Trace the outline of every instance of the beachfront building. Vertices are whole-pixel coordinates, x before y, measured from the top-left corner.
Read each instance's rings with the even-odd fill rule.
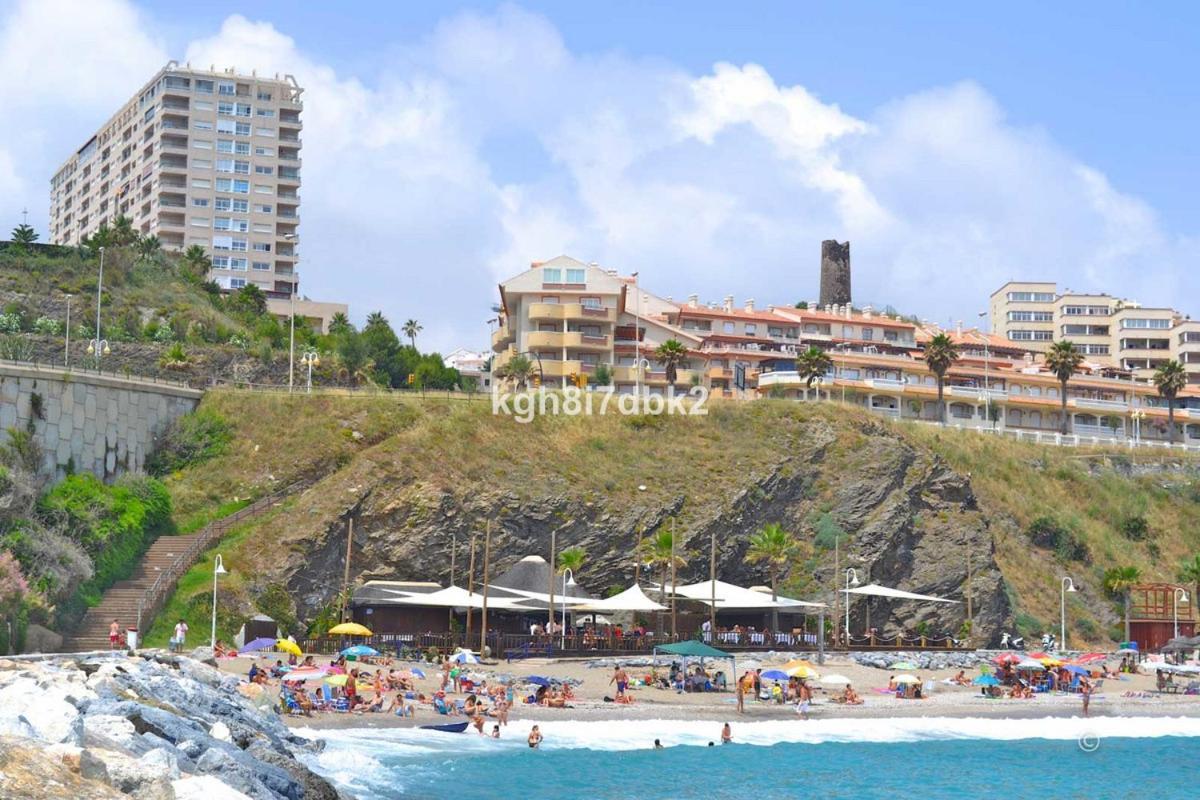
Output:
[[[1183,360],[1188,357],[1190,383],[1200,382],[1200,328],[1175,309],[1144,307],[1135,301],[1117,298],[1106,294],[1089,294],[1066,291],[1059,293],[1056,284],[1041,282],[1008,282],[991,295],[989,312],[992,330],[1004,338],[1038,352],[1045,352],[1053,341],[1070,340],[1090,363],[1130,373],[1138,379],[1149,380],[1157,368],[1170,359]]]
[[[291,75],[264,76],[198,69],[172,61],[162,68],[68,157],[51,179],[50,242],[74,246],[123,215],[140,235],[156,235],[164,248],[179,250],[197,244],[213,258],[211,278],[227,291],[254,284],[270,296],[286,297],[297,291],[302,89]]]

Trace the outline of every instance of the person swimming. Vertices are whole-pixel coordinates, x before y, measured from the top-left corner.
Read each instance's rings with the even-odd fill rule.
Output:
[[[528,746],[532,749],[537,749],[544,739],[537,725],[534,725],[531,730],[527,738]]]
[[[722,744],[727,744],[732,742],[732,738],[731,727],[729,723],[725,723],[721,733],[721,740]]]
[[[654,749],[663,749],[663,745],[659,739],[655,739],[654,742]]]

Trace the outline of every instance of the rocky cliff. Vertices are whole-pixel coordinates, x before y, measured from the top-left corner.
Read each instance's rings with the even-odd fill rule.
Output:
[[[459,583],[464,583],[467,543],[477,535],[477,581],[482,573],[482,534],[490,520],[493,576],[532,552],[548,558],[552,531],[557,531],[558,548],[581,545],[588,555],[578,580],[594,592],[631,582],[638,538],[675,524],[688,562],[678,577],[686,581],[707,579],[710,543],[716,539],[718,577],[744,585],[767,583],[766,570],[747,561],[748,537],[767,523],[778,522],[799,536],[803,557],[780,581],[792,594],[833,603],[835,553],[843,570],[852,565],[863,579],[911,591],[962,599],[970,552],[976,632],[989,642],[1012,618],[987,522],[977,507],[970,482],[927,450],[915,447],[886,424],[857,415],[832,416],[821,410],[777,406],[749,425],[740,412],[726,419],[639,429],[637,424],[613,423],[563,450],[560,422],[510,427],[518,442],[506,441],[486,417],[458,430],[471,452],[430,454],[429,444],[393,439],[363,452],[258,529],[239,553],[252,577],[246,590],[251,598],[271,583],[286,586],[301,619],[310,619],[337,595],[344,565],[348,521],[354,519],[352,579],[448,580],[451,548],[457,546]],[[934,605],[878,598],[854,603],[851,626],[856,633],[873,626],[887,636],[924,629],[931,634],[958,633],[966,615],[965,604]]]

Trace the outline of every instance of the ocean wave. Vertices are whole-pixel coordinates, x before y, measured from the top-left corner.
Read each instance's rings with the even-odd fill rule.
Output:
[[[1200,718],[1186,717],[1076,717],[1025,719],[925,717],[919,718],[742,721],[731,722],[734,743],[765,747],[783,743],[806,744],[837,743],[890,743],[944,740],[1076,740],[1090,738],[1200,737]],[[646,749],[657,738],[666,746],[703,746],[720,740],[722,721],[641,720],[537,722],[545,738],[542,749],[616,751]],[[332,767],[338,754],[348,751],[380,753],[391,759],[425,758],[451,752],[458,755],[481,754],[509,747],[523,747],[533,721],[519,720],[504,728],[499,741],[472,733],[446,734],[416,729],[352,729],[305,732],[328,742]],[[354,770],[361,776],[367,768]]]

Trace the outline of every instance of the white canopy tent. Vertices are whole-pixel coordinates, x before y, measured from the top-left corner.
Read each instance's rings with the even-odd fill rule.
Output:
[[[491,589],[503,593],[517,595],[523,598],[545,604],[550,603],[550,596],[544,592],[538,592],[491,585]],[[595,602],[594,598],[590,598],[571,596],[566,596],[556,593],[553,599],[556,607],[565,605],[570,608]],[[492,599],[497,596],[489,594],[489,606],[491,605]]]
[[[417,606],[455,608],[483,608],[484,602],[483,595],[469,592],[459,586],[451,586],[435,592],[398,598],[394,602],[398,604],[405,604]],[[488,596],[487,601],[488,610],[531,610],[529,606],[522,605],[522,601],[518,599]]]
[[[798,600],[779,596],[773,601],[769,595],[722,581],[718,580],[676,586],[674,592],[677,596],[714,605],[719,610],[776,610],[793,613],[807,613],[805,609],[823,608],[824,604]]]
[[[626,611],[635,612],[666,611],[667,607],[655,602],[645,595],[640,586],[634,585],[615,596],[590,602],[585,605],[574,606],[571,610],[576,613],[599,612],[597,613]]]
[[[872,583],[864,586],[840,590],[846,594],[874,596],[897,599],[945,603],[960,603],[961,601],[942,598],[935,596],[916,594]]]

